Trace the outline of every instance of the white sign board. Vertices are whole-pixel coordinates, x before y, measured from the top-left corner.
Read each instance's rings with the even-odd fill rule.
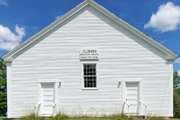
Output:
[[[98,50],[93,50],[90,49],[86,50],[81,50],[80,53],[80,60],[82,60],[85,59],[83,60],[90,59],[92,60],[99,59],[99,54]]]

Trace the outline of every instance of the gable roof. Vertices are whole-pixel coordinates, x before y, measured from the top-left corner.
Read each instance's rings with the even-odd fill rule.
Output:
[[[157,49],[166,54],[167,58],[167,60],[172,60],[176,59],[179,55],[178,55],[162,45],[148,36],[143,33],[129,24],[118,17],[109,11],[92,0],[85,0],[67,13],[59,18],[43,29],[25,41],[13,49],[3,56],[2,55],[2,60],[3,58],[5,62],[10,62],[13,60],[13,56],[20,52],[21,51],[26,48],[34,42],[52,30],[78,12],[87,6],[91,6],[92,7],[96,10],[112,20],[127,30],[140,38]]]

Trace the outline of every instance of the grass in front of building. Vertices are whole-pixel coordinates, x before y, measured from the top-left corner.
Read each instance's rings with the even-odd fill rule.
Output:
[[[74,118],[76,119],[73,118],[71,119],[66,119],[69,120],[111,120],[113,119],[101,118]]]
[[[36,120],[141,120],[143,119],[139,119],[135,117],[130,116],[130,118],[128,119],[128,117],[126,115],[122,114],[117,115],[105,116],[101,118],[97,117],[83,116],[79,116],[71,118],[64,114],[59,113],[54,119],[52,118],[38,117]],[[18,119],[12,119],[15,120],[34,120],[36,119],[35,118],[34,114],[30,114],[32,115],[22,117]],[[163,118],[154,117],[150,117],[146,120],[167,120]],[[6,119],[8,117],[4,116],[0,116],[0,120]],[[180,118],[173,118],[170,120],[180,120]]]
[[[133,120],[133,118],[136,118],[131,116],[129,119],[128,118],[125,114],[120,114],[108,116],[105,116],[101,118],[97,117],[87,116],[89,115],[84,115],[72,117],[67,116],[66,114],[58,113],[54,118],[38,117],[35,119],[35,114],[31,114],[27,116],[24,116],[20,118],[14,119],[13,120]],[[4,118],[6,118],[5,116]],[[0,119],[1,120],[1,117]]]
[[[0,116],[0,120],[7,118],[6,116]]]
[[[57,119],[57,120],[112,120],[113,119],[101,118],[69,118],[65,119]],[[56,120],[52,118],[39,118],[36,120]],[[15,120],[35,120],[33,119],[20,118],[18,119],[12,119]],[[6,119],[8,117],[0,117],[0,120]]]

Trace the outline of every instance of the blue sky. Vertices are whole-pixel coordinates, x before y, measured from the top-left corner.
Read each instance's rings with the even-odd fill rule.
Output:
[[[163,45],[174,52],[180,55],[180,0],[174,0],[168,1],[170,0],[93,0],[104,7],[114,14],[130,24]],[[57,19],[58,17],[63,15],[83,1],[84,0],[0,0],[0,56],[2,56],[14,47],[27,39]],[[174,63],[174,71],[180,70],[180,60]]]

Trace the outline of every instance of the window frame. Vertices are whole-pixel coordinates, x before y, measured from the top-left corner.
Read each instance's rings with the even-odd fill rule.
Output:
[[[89,62],[85,62],[85,61],[81,63],[81,66],[82,70],[81,68],[82,76],[82,90],[98,90],[98,66],[97,62],[93,61]],[[92,65],[96,65],[96,87],[84,87],[84,65],[89,65],[87,64]]]

